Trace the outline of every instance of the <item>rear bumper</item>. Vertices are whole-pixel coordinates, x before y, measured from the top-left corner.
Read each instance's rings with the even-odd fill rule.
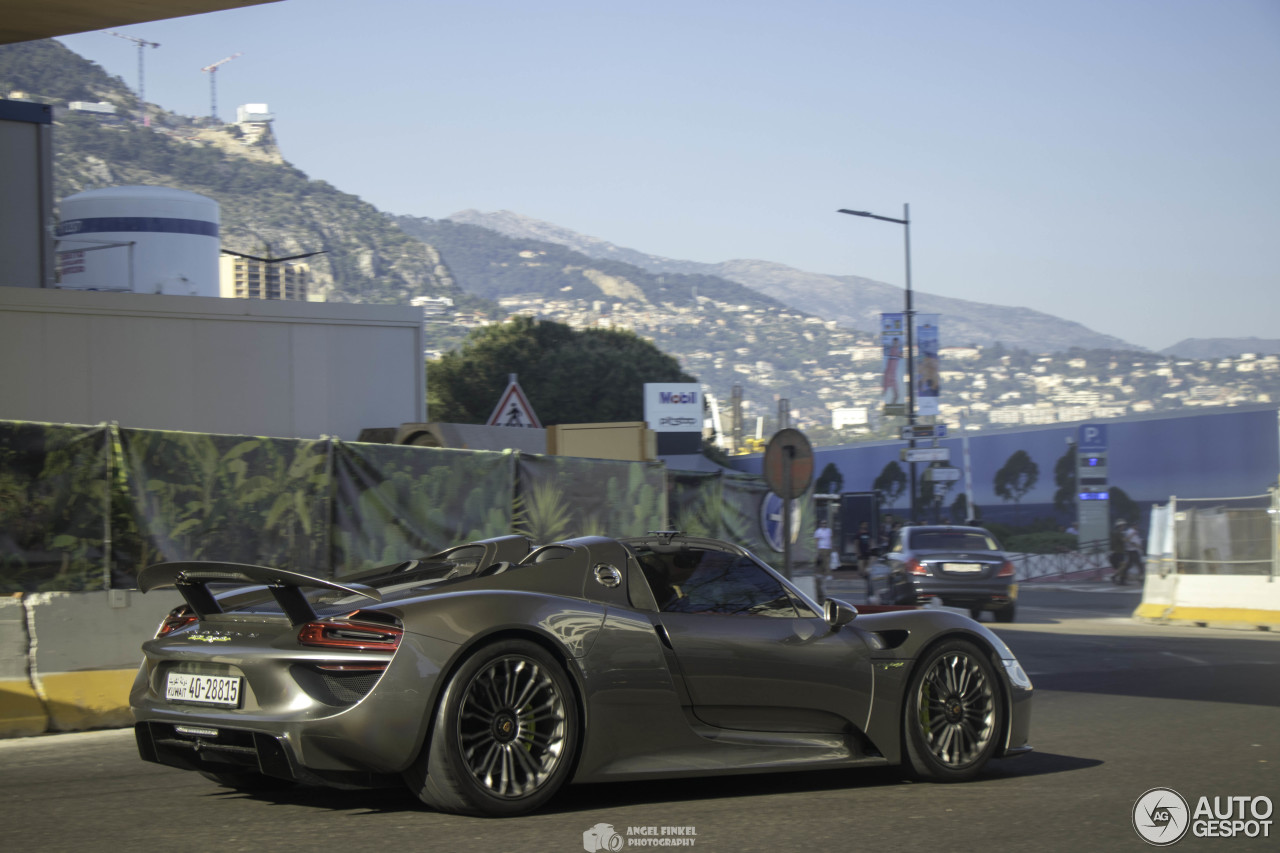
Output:
[[[979,607],[990,610],[1002,609],[1013,605],[1017,601],[1018,587],[1016,583],[961,583],[941,579],[928,578],[913,582],[916,603],[922,604],[931,599],[936,599],[946,606],[965,608]]]
[[[193,726],[156,722],[138,722],[134,728],[139,754],[143,760],[187,770],[217,773],[250,772],[300,783],[351,788],[388,787],[400,783],[398,774],[382,774],[357,770],[327,770],[305,767],[299,760],[286,737],[263,732],[207,726]]]

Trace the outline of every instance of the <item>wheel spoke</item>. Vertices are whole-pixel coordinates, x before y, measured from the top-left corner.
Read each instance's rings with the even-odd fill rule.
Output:
[[[955,693],[962,698],[968,694],[973,673],[972,670],[963,659],[957,659],[956,663],[959,669],[956,680],[957,681]]]
[[[952,656],[948,661],[946,671],[948,691],[952,694],[960,693],[962,688],[961,681],[963,671],[962,668],[962,662],[957,656]]]
[[[476,773],[480,778],[490,779],[494,769],[500,760],[499,749],[498,745],[491,742],[486,745],[484,753],[480,760],[472,763]]]
[[[519,744],[513,744],[509,750],[513,757],[529,780],[536,781],[542,772],[542,767],[537,763],[529,752]]]
[[[468,700],[480,713],[489,714],[495,713],[501,706],[502,702],[498,692],[497,686],[494,682],[493,673],[488,671],[479,686],[480,690],[469,693]]]
[[[529,701],[533,694],[544,686],[540,671],[535,666],[532,671],[527,676],[525,684],[511,702],[512,708],[523,708]]]
[[[507,661],[505,668],[505,678],[503,679],[502,704],[507,707],[511,707],[515,705],[516,686],[523,677],[523,661]]]

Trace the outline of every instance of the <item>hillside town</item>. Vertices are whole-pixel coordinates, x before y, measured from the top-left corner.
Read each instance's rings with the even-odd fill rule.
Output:
[[[735,385],[742,387],[745,434],[751,434],[758,423],[765,436],[776,427],[779,399],[789,400],[791,423],[820,439],[833,442],[889,436],[902,420],[879,415],[882,375],[882,349],[873,333],[844,329],[833,322],[791,311],[718,303],[702,297],[689,306],[633,302],[545,298],[533,295],[499,299],[503,311],[554,320],[578,328],[599,326],[631,329],[677,357],[684,369],[698,378],[710,395],[727,402]],[[970,430],[1093,420],[1195,407],[1239,405],[1280,399],[1280,355],[1243,353],[1231,358],[1200,360],[1140,351],[1073,350],[1065,353],[1030,353],[1001,346],[945,345],[946,316],[942,316],[940,421]],[[439,322],[481,323],[485,320],[435,313],[429,318]]]

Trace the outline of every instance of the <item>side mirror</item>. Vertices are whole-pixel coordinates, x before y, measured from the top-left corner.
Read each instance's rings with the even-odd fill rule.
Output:
[[[836,599],[828,599],[823,602],[824,619],[832,630],[836,630],[854,620],[858,614],[857,609],[844,601]]]

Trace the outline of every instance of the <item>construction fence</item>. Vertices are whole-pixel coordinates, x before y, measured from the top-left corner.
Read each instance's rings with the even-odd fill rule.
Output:
[[[86,426],[0,421],[0,594],[135,588],[137,571],[152,563],[183,560],[213,560],[275,566],[326,578],[420,557],[469,540],[520,532],[541,543],[582,535],[634,536],[669,528],[736,541],[776,565],[781,556],[766,541],[760,510],[768,489],[758,476],[670,471],[660,462],[623,462],[527,454],[355,443],[328,438],[306,440],[129,429],[110,424]],[[812,516],[804,511],[794,534],[796,559],[811,559]]]
[[[1149,571],[1187,575],[1244,575],[1277,577],[1280,554],[1280,489],[1265,495],[1221,498],[1193,498],[1171,497],[1168,504],[1152,508],[1149,547]]]

